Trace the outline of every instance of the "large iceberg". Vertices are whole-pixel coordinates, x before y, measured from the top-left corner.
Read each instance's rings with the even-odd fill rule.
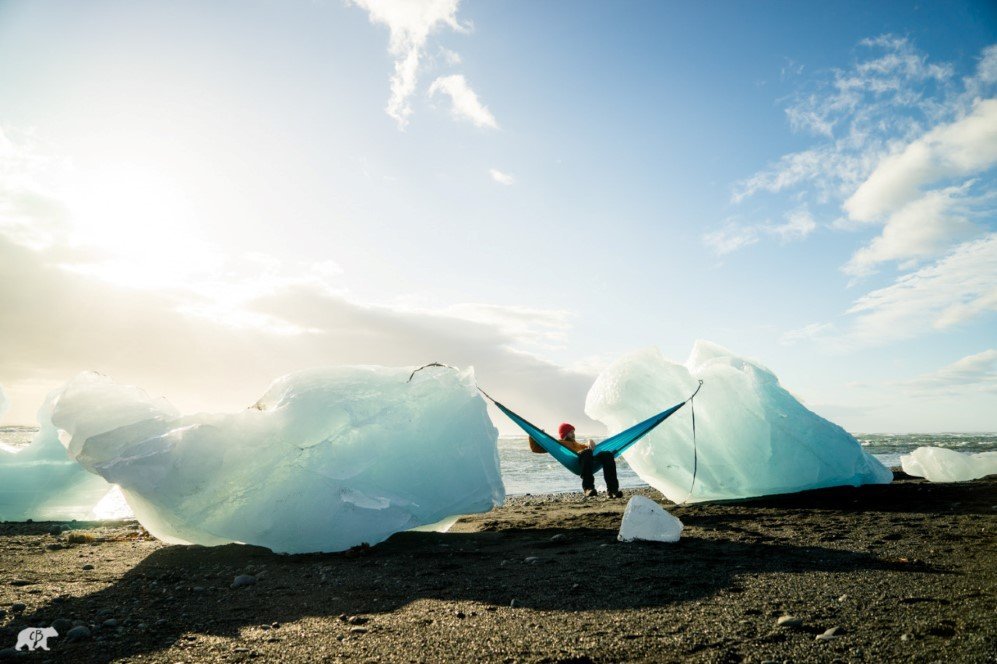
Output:
[[[87,472],[69,456],[59,440],[57,431],[51,422],[53,404],[62,391],[57,389],[48,395],[38,414],[39,431],[33,436],[31,443],[19,450],[0,444],[0,521],[93,519],[101,515],[94,509],[112,488],[103,479]],[[9,405],[0,388],[0,417]]]
[[[277,379],[255,406],[239,413],[182,415],[164,399],[153,399],[137,388],[119,385],[99,374],[83,374],[71,381],[58,401],[53,418],[70,453],[85,468],[120,486],[137,519],[154,535],[168,542],[210,545],[241,541],[288,553],[343,550],[362,543],[374,544],[400,531],[433,524],[461,514],[486,511],[505,500],[497,453],[497,432],[475,387],[472,371],[420,371],[408,382],[411,369],[364,366],[307,370]]]
[[[954,450],[936,447],[919,447],[910,454],[900,456],[902,470],[909,475],[923,477],[932,482],[959,482],[977,479],[997,473],[997,451],[985,452],[973,454],[964,453]]]
[[[694,401],[698,450],[698,470],[693,488],[694,455],[691,410],[688,405],[623,454],[626,461],[641,478],[674,502],[734,499],[836,486],[891,482],[892,472],[863,450],[857,440],[840,427],[811,412],[781,386],[774,373],[711,342],[697,341],[685,365],[666,360],[657,348],[649,348],[621,358],[601,373],[587,395],[585,412],[616,432],[692,395],[700,379],[705,383]]]

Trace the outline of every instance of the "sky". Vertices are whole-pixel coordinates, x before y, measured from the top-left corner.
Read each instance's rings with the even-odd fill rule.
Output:
[[[574,421],[582,432],[601,432],[583,413],[585,394],[600,370],[625,353],[652,345],[683,362],[696,339],[707,339],[765,364],[808,407],[854,432],[997,431],[997,6],[990,2],[488,2],[465,0],[0,1],[0,382],[12,405],[4,424],[30,424],[46,393],[87,369],[165,396],[184,412],[237,410],[255,402],[273,379],[291,371],[332,364],[419,365],[435,361],[475,368],[479,385],[538,424]]]

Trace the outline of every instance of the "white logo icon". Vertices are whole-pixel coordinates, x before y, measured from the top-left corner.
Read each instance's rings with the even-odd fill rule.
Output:
[[[48,651],[47,639],[57,637],[58,633],[53,627],[35,628],[30,627],[20,631],[15,648],[18,652],[27,645],[28,651],[33,651],[39,647],[43,650]]]

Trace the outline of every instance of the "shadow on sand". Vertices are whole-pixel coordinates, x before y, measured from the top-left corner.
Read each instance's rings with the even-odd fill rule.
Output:
[[[292,622],[303,617],[386,613],[422,599],[474,601],[482,611],[507,610],[513,597],[526,608],[559,611],[658,607],[740,590],[741,575],[872,570],[932,572],[926,565],[889,562],[867,553],[793,544],[748,542],[690,536],[673,545],[615,543],[615,529],[582,528],[531,528],[448,534],[414,532],[400,533],[378,546],[342,554],[278,555],[259,547],[232,545],[215,547],[173,546],[155,551],[105,589],[80,597],[62,597],[23,617],[22,625],[42,626],[60,617],[99,626],[107,617],[128,621],[121,635],[114,629],[96,629],[101,642],[58,643],[51,654],[76,661],[103,661],[159,651],[192,634],[236,636],[243,627]],[[234,576],[248,570],[261,576],[255,585],[238,589],[229,588]]]

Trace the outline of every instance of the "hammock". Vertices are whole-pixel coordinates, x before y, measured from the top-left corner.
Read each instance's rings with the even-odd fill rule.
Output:
[[[667,409],[597,444],[593,451],[593,473],[603,466],[597,455],[607,451],[617,457],[686,404],[690,402],[702,386],[702,380],[700,385],[689,399]],[[555,438],[510,410],[479,388],[483,395],[491,401],[555,459],[576,475],[581,475],[581,465],[579,454],[567,448]]]

